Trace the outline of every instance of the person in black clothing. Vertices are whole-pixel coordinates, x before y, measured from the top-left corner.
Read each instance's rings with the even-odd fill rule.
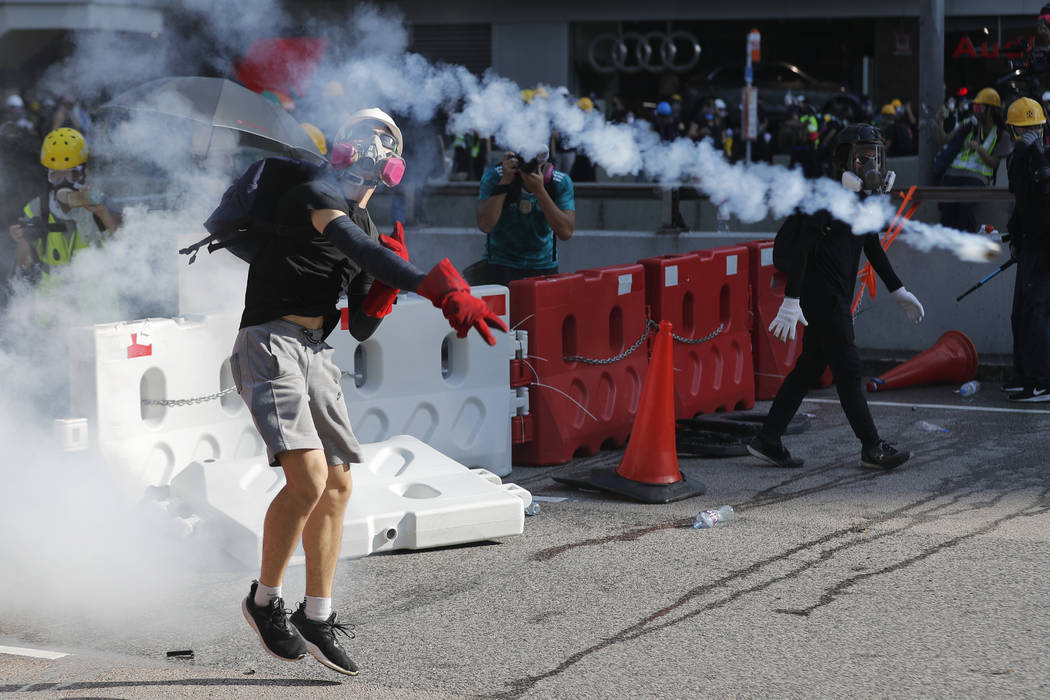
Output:
[[[333,351],[324,341],[341,318],[336,304],[345,289],[348,299],[350,332],[359,340],[367,339],[391,310],[399,288],[412,290],[434,302],[462,338],[474,327],[490,345],[496,344],[489,327],[507,331],[505,324],[478,298],[446,258],[425,274],[409,262],[401,231],[390,237],[380,235],[365,208],[377,185],[396,186],[404,171],[401,132],[390,117],[375,107],[354,114],[334,139],[330,165],[309,182],[289,189],[277,204],[278,233],[269,237],[249,268],[243,315],[230,362],[234,381],[264,441],[271,465],[282,467],[287,482],[269,506],[264,523],[261,574],[242,603],[243,614],[270,654],[285,660],[297,660],[309,652],[327,667],[348,675],[357,674],[357,666],[336,640],[336,631],[351,636],[332,611],[331,592],[341,542],[343,518],[352,487],[349,464],[363,461],[360,446],[351,428],[340,385],[341,372],[331,360]],[[306,559],[306,599],[290,617],[284,609],[281,586],[286,565],[301,538]]]
[[[1017,142],[1008,159],[1009,190],[1015,195],[1016,203],[1008,224],[1008,242],[1017,266],[1011,320],[1013,335],[1013,378],[1003,386],[1011,401],[1030,402],[1050,402],[1050,167],[1043,142],[1046,119],[1041,104],[1029,98],[1020,98],[1009,106],[1007,122]]]
[[[795,213],[786,220],[778,236],[794,232],[799,249],[792,252],[793,268],[784,271],[787,275],[784,301],[769,329],[780,340],[794,339],[797,322],[807,326],[800,356],[778,392],[758,436],[748,446],[749,453],[779,467],[801,467],[803,461],[792,457],[780,439],[809,389],[830,364],[842,408],[862,445],[861,460],[864,465],[893,469],[907,460],[910,454],[881,439],[870,414],[861,386],[861,364],[855,343],[851,304],[862,250],[895,299],[913,321],[919,322],[925,313],[921,304],[902,284],[894,272],[876,233],[856,235],[848,224],[833,218],[826,209],[812,214]],[[862,123],[842,128],[832,157],[844,185],[867,194],[880,194],[889,189],[893,174],[886,172],[884,144],[878,129]]]

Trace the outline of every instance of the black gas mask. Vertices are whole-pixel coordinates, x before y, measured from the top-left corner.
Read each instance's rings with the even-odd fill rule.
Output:
[[[895,172],[887,170],[884,146],[881,142],[860,142],[852,145],[846,162],[852,167],[843,171],[841,178],[842,185],[851,191],[866,194],[881,194],[890,190],[895,180]]]

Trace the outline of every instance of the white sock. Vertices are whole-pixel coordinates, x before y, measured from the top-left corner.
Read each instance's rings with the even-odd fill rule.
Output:
[[[274,587],[267,586],[259,582],[257,586],[254,598],[254,604],[258,607],[267,607],[273,599],[282,597],[282,590],[281,585]]]
[[[318,597],[306,595],[305,598],[305,614],[308,619],[316,621],[327,621],[332,612],[332,599],[329,597]]]

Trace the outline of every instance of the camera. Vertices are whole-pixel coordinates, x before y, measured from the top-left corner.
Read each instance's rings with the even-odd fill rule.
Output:
[[[530,160],[526,161],[520,153],[514,153],[513,156],[518,161],[519,171],[530,174],[535,173],[539,171],[539,161],[537,157]]]

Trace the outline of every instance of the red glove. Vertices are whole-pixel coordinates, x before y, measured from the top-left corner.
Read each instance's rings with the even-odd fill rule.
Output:
[[[496,341],[488,327],[496,328],[504,332],[508,331],[506,324],[492,311],[484,301],[470,294],[470,287],[446,257],[430,271],[420,284],[416,292],[433,302],[434,306],[440,308],[459,338],[466,337],[471,327],[475,328],[489,345],[495,345]]]
[[[374,280],[367,295],[364,299],[362,309],[365,314],[374,318],[383,318],[391,312],[393,304],[397,297],[399,290],[392,287],[378,280]],[[404,231],[402,223],[397,221],[391,236],[380,235],[380,242],[386,247],[396,253],[405,260],[410,260],[404,238]]]

